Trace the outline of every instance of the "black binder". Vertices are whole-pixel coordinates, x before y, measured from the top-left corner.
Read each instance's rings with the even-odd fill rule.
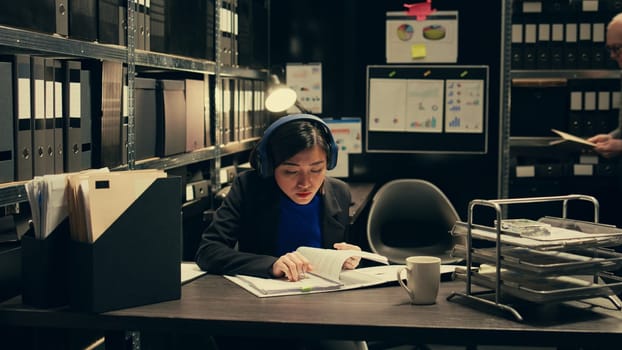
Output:
[[[80,149],[81,157],[81,169],[89,169],[93,167],[92,156],[93,151],[92,124],[93,109],[92,108],[92,72],[87,69],[81,69],[80,74],[80,123],[81,145]]]
[[[88,41],[97,41],[97,27],[98,23],[97,12],[97,5],[96,0],[69,0],[69,36],[72,38]]]
[[[564,58],[564,69],[572,69],[577,68],[578,54],[577,47],[578,49],[578,23],[574,22],[567,22],[565,25],[565,35]]]
[[[536,59],[536,65],[538,69],[551,69],[551,23],[538,23],[537,28],[538,33],[537,34]],[[541,18],[540,21],[545,20]]]
[[[69,0],[55,0],[55,25],[56,29],[55,32],[60,35],[64,36],[68,36],[69,32],[69,23],[68,14]]]
[[[94,243],[90,244],[70,240],[69,250],[70,290],[70,307],[76,310],[96,313],[170,300],[179,299],[181,295],[180,271],[181,255],[181,179],[177,177],[170,177],[156,180]]]
[[[156,83],[155,79],[147,78],[135,78],[135,159],[140,160],[155,157],[156,153]]]
[[[563,23],[559,22],[560,23],[552,23],[551,28],[550,55],[550,65],[552,69],[562,69],[564,66],[564,49],[565,35],[564,31],[565,27]]]
[[[98,12],[97,11],[98,22],[98,39],[100,43],[115,44],[120,44],[119,39],[119,0],[97,0]]]
[[[53,129],[49,128],[46,122],[46,77],[45,60],[43,57],[31,56],[31,100],[32,120],[34,128],[33,135],[33,147],[34,151],[33,164],[33,172],[34,176],[39,176],[53,173],[53,150],[51,140],[53,137]],[[48,79],[53,80],[53,69],[48,71]],[[53,98],[53,93],[48,100]]]
[[[190,57],[205,58],[209,60],[215,60],[214,44],[215,40],[214,23],[214,1],[192,0],[184,1],[165,1],[165,33],[166,53],[176,54]],[[188,33],[193,33],[193,35],[188,35]]]
[[[13,81],[14,103],[14,118],[16,131],[15,136],[15,159],[16,165],[15,180],[19,181],[32,179],[33,175],[32,118],[30,82],[31,78],[30,57],[26,55],[19,54],[12,57],[13,63],[13,71],[14,77]]]
[[[146,31],[145,22],[145,0],[136,0],[137,7],[135,13],[135,26],[136,30],[135,35],[136,49],[145,50],[146,46],[145,45],[145,35]]]
[[[59,18],[60,13],[57,10],[57,6],[63,2],[56,0],[23,0],[18,2],[10,1],[0,1],[0,23],[10,26],[48,33],[53,33],[57,32],[62,35],[66,35],[64,24],[61,21],[58,28],[56,23]]]
[[[265,2],[249,0],[237,0],[238,26],[237,46],[238,50],[238,65],[245,67],[258,68],[267,66],[268,47],[267,42],[268,35],[267,28],[267,21],[268,13]]]
[[[156,108],[157,114],[157,137],[156,139],[158,156],[168,156],[185,152],[186,142],[186,103],[184,93],[185,86],[183,80],[157,80]]]
[[[65,71],[65,76],[63,102],[63,112],[65,120],[64,126],[65,126],[65,164],[67,172],[74,172],[82,170],[82,136],[81,132],[82,118],[83,111],[81,109],[81,63],[78,61],[64,61]]]
[[[572,79],[568,80],[569,102],[569,115],[567,127],[568,132],[574,135],[580,135],[583,122],[582,117],[584,107],[583,102],[583,88],[580,80]]]
[[[587,137],[595,135],[595,121],[597,114],[597,98],[598,94],[594,86],[591,83],[590,86],[586,86],[586,90],[584,90],[584,108],[582,118],[582,122],[580,132],[576,135],[582,137]]]
[[[53,93],[54,103],[53,110],[53,127],[54,173],[59,174],[65,172],[64,155],[64,128],[64,116],[63,112],[64,90],[63,86],[65,78],[64,68],[60,60],[52,59],[48,59],[53,71],[54,82]]]
[[[532,22],[526,22],[523,27],[524,33],[523,58],[523,63],[522,68],[527,69],[535,69],[537,64],[537,43],[538,25],[536,21]]]
[[[14,131],[13,102],[13,82],[12,64],[9,62],[0,62],[0,183],[14,181],[14,170],[15,166],[14,155],[14,139],[13,135]]]
[[[125,0],[118,0],[118,26],[117,30],[118,30],[119,45],[123,46],[127,45],[127,1]]]
[[[577,68],[584,69],[591,68],[592,60],[592,49],[593,45],[592,40],[592,23],[586,22],[588,23],[583,22],[578,24],[578,33],[577,56]]]
[[[151,6],[150,11],[150,47],[151,51],[162,52],[162,53],[166,52],[165,33],[166,13],[165,4],[165,0],[151,0],[150,2]]]
[[[598,69],[602,69],[606,68],[606,61],[610,60],[608,51],[605,44],[606,32],[606,22],[602,21],[604,22],[593,23],[592,28],[592,46],[590,51],[591,55],[590,59],[591,61],[591,68]]]

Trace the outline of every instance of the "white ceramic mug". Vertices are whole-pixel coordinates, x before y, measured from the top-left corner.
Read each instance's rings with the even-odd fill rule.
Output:
[[[406,258],[406,267],[402,268],[397,271],[397,279],[400,284],[408,293],[412,304],[422,305],[435,303],[438,293],[440,282],[440,274],[441,258],[430,256],[412,256]],[[402,273],[405,269],[407,273],[406,278],[408,284],[403,283]]]

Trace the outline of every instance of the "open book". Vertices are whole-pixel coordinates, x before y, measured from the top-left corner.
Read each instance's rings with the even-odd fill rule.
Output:
[[[309,247],[299,247],[297,251],[308,259],[313,267],[313,271],[307,273],[303,279],[293,282],[283,278],[263,278],[244,275],[224,276],[228,279],[257,296],[262,297],[277,296],[343,290],[375,285],[396,281],[396,271],[404,265],[378,266],[348,270],[342,270],[343,263],[352,256],[357,256],[387,265],[389,261],[386,257],[369,252],[362,251],[326,249]]]
[[[593,147],[596,145],[595,144],[583,138],[578,137],[574,135],[554,129],[550,130],[557,134],[562,138],[562,139],[550,142],[552,143],[550,144],[556,144],[567,141],[570,141],[584,145]]]

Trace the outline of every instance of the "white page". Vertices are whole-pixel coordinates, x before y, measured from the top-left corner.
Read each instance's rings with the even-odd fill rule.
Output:
[[[380,255],[368,252],[352,250],[345,250],[327,249],[308,247],[300,247],[296,250],[311,262],[313,268],[312,272],[333,281],[339,281],[339,277],[342,270],[343,263],[350,257],[357,256],[385,264],[388,264],[388,259]]]

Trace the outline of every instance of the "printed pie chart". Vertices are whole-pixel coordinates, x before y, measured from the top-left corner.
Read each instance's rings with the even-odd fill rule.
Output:
[[[424,38],[431,40],[440,40],[444,38],[446,34],[446,30],[443,26],[439,25],[430,25],[423,28],[423,34]]]
[[[401,24],[397,29],[397,35],[399,39],[403,41],[407,41],[411,39],[413,35],[414,30],[412,26],[408,24]]]

